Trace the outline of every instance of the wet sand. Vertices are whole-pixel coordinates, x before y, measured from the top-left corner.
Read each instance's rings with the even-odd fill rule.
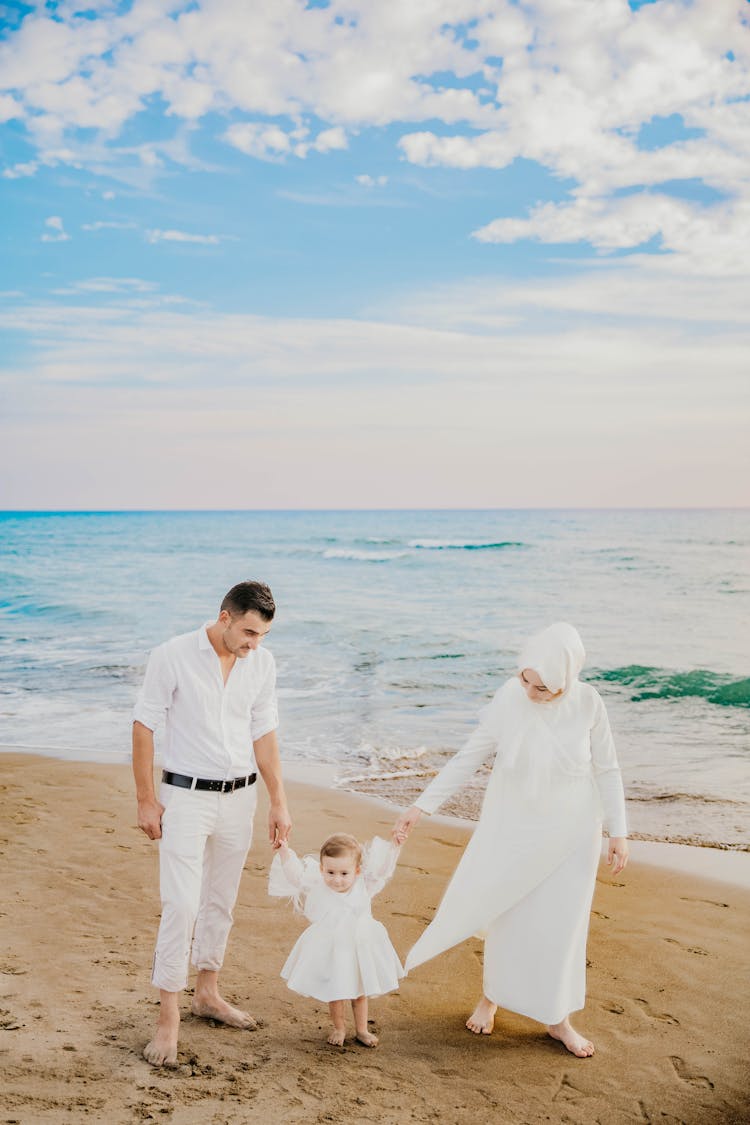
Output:
[[[261,803],[255,843],[248,859],[223,978],[224,992],[264,1021],[257,1032],[232,1031],[185,1015],[177,1070],[153,1070],[140,1058],[158,1010],[148,980],[158,913],[156,849],[137,829],[128,767],[79,764],[19,755],[3,755],[0,845],[4,888],[0,908],[0,1125],[70,1122],[123,1123],[162,1121],[177,1125],[276,1122],[515,1123],[735,1125],[749,1120],[746,943],[750,925],[750,892],[739,887],[635,862],[614,882],[601,870],[591,923],[588,1003],[576,1022],[598,1045],[594,1059],[576,1060],[529,1020],[503,1013],[491,1038],[476,1039],[462,1027],[480,986],[481,943],[473,940],[414,971],[398,993],[371,1001],[371,1014],[383,1039],[372,1051],[348,1041],[343,1051],[325,1045],[326,1008],[290,993],[277,974],[304,921],[265,893],[269,860]],[[465,827],[425,819],[403,852],[396,876],[374,904],[402,957],[430,918],[467,835]],[[312,850],[330,830],[387,835],[393,820],[388,810],[356,795],[290,783],[296,850]]]

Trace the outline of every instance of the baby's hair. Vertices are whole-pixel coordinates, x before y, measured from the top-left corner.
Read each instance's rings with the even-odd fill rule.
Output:
[[[350,853],[355,854],[357,867],[361,866],[362,854],[362,847],[354,836],[344,833],[330,835],[323,843],[320,850],[320,858],[321,864],[325,857],[337,857]]]

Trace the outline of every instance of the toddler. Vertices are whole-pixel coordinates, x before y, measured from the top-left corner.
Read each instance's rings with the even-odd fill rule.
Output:
[[[368,1030],[368,997],[394,991],[405,973],[383,925],[371,916],[371,898],[383,888],[395,869],[399,848],[377,837],[364,847],[350,834],[335,834],[325,839],[318,856],[306,855],[301,861],[283,840],[270,868],[269,895],[292,898],[297,909],[302,911],[311,923],[296,942],[280,973],[290,989],[328,1004],[332,1026],[327,1043],[341,1047],[346,1039],[345,1004],[349,999],[353,1010],[356,1039],[366,1047],[376,1047],[379,1039]]]

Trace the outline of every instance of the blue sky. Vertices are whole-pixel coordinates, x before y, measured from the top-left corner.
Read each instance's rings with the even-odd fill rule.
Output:
[[[748,250],[750,246],[750,8],[745,0],[570,3],[448,0],[329,3],[142,0],[77,5],[0,3],[0,190],[2,194],[0,506],[46,508],[730,505],[747,503]]]

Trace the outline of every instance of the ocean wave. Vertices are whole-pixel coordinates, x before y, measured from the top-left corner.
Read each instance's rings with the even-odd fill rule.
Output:
[[[519,541],[476,541],[425,539],[415,539],[409,541],[408,546],[415,549],[430,550],[499,550],[509,548],[524,548],[528,545]]]
[[[750,844],[743,842],[735,842],[729,843],[700,836],[668,833],[663,834],[642,832],[629,832],[629,839],[649,842],[679,844],[695,847],[711,848],[723,851],[746,853],[750,851]]]
[[[649,666],[629,665],[624,667],[594,672],[593,679],[633,689],[631,701],[663,700],[696,697],[719,706],[736,707],[750,707],[750,678],[735,680],[731,676],[700,669],[684,672],[676,672]]]
[[[746,807],[746,803],[728,798],[711,795],[705,795],[683,792],[665,792],[645,794],[640,794],[631,787],[628,791],[628,802],[646,803],[659,802],[665,803],[667,802],[694,803],[698,805],[714,804],[741,807]]]
[[[404,778],[415,778],[432,777],[438,772],[434,769],[406,769],[391,772],[369,773],[355,776],[337,777],[335,783],[337,787],[345,788],[349,785],[381,781],[400,780]]]
[[[323,552],[323,557],[327,559],[335,559],[374,562],[385,562],[407,556],[411,553],[407,550],[381,551],[362,550],[349,548],[332,548]]]

